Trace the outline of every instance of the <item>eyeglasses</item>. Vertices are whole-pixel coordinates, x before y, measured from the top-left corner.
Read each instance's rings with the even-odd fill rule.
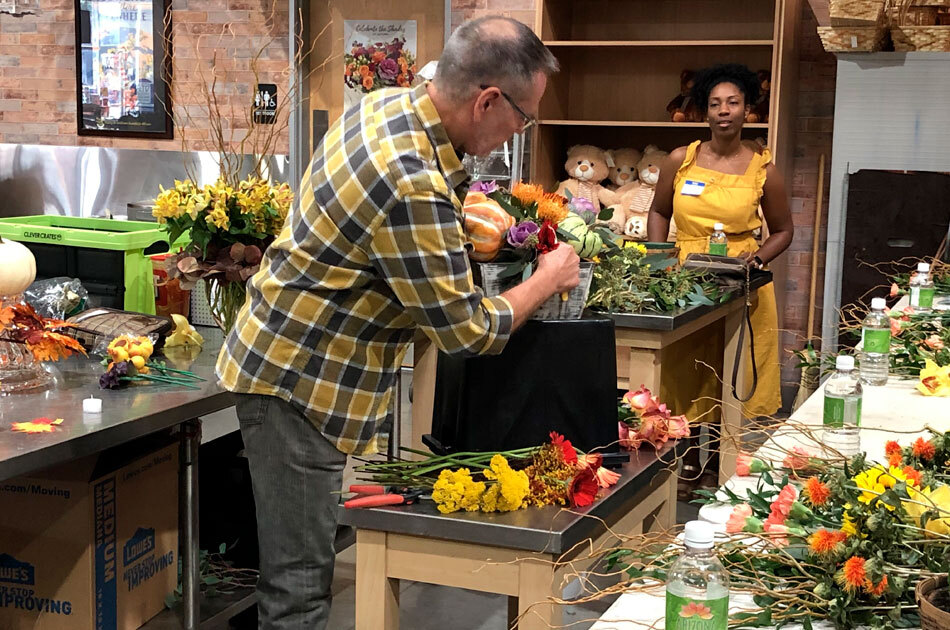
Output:
[[[523,133],[538,123],[537,119],[529,115],[520,108],[513,99],[513,98],[504,91],[499,89],[499,91],[512,108],[524,119],[524,123],[520,133]],[[489,89],[490,86],[485,85],[481,85],[480,89],[484,90]]]

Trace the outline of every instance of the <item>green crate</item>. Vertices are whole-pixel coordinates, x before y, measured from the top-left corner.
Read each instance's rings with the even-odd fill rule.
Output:
[[[86,218],[52,215],[38,216],[0,218],[0,236],[26,244],[37,256],[38,274],[47,277],[66,275],[77,277],[86,284],[107,283],[110,273],[124,289],[124,299],[121,307],[127,311],[155,314],[155,301],[152,264],[148,255],[169,252],[168,236],[157,224],[150,222],[117,220],[104,218]],[[85,262],[76,264],[71,274],[64,268],[59,274],[52,270],[43,274],[38,270],[56,256],[45,256],[59,247],[77,248],[74,253],[77,258],[82,251]],[[111,260],[122,261],[110,270]],[[103,256],[96,258],[96,250],[102,251]],[[94,261],[101,261],[102,265],[96,265]],[[112,257],[105,252],[115,252]],[[121,266],[122,276],[117,275]]]

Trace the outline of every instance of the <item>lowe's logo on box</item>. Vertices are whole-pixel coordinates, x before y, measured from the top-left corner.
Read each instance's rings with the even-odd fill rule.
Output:
[[[7,554],[0,554],[0,582],[4,582],[22,585],[35,585],[35,570],[33,565],[27,562],[22,562]]]
[[[143,528],[139,527],[123,548],[123,563],[127,566],[155,549],[155,533],[154,528]]]

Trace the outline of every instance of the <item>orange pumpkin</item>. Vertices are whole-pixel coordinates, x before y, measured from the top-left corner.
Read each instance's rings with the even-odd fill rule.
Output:
[[[464,202],[465,230],[474,247],[470,255],[473,260],[480,262],[486,262],[495,258],[503,245],[506,231],[515,225],[514,218],[501,208],[499,204],[482,193],[476,192],[469,192]]]

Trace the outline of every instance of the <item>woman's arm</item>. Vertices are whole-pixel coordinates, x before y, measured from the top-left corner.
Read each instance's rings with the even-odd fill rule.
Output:
[[[767,178],[763,188],[763,193],[761,204],[769,232],[769,236],[757,252],[748,254],[747,258],[751,263],[756,255],[764,263],[769,263],[785,251],[792,242],[794,227],[788,204],[784,179],[779,170],[772,164],[768,164],[766,168]]]
[[[662,242],[667,240],[669,233],[670,221],[673,214],[674,181],[675,175],[684,161],[686,153],[686,147],[680,147],[673,151],[663,162],[653,201],[649,212],[647,225],[648,239],[653,242]]]

